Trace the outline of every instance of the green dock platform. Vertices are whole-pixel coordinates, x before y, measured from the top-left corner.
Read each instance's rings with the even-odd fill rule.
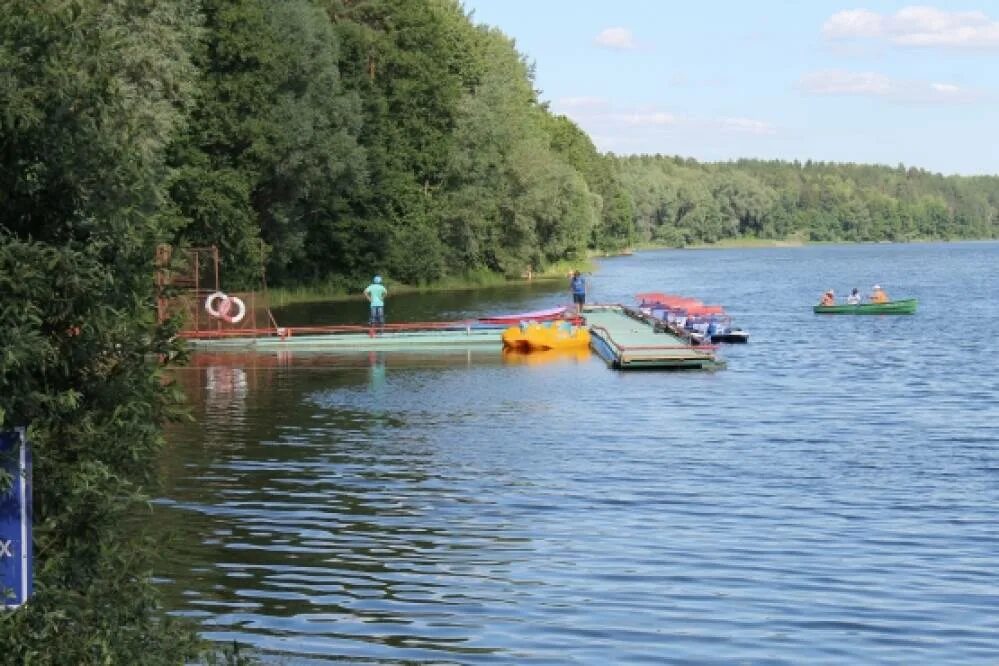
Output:
[[[391,330],[379,331],[374,329],[310,334],[307,329],[276,329],[285,334],[191,338],[188,342],[195,351],[232,351],[243,352],[257,350],[262,351],[289,350],[334,352],[339,351],[395,351],[479,349],[494,349],[498,352],[502,349],[501,328],[467,328],[440,330]]]
[[[591,333],[591,347],[614,369],[717,369],[725,365],[717,357],[713,347],[707,346],[693,347],[685,341],[667,332],[658,332],[654,322],[636,310],[618,305],[593,305],[585,307],[583,312]]]

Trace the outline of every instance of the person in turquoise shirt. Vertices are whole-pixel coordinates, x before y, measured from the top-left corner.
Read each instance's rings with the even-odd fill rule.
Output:
[[[381,276],[375,275],[371,283],[366,287],[363,293],[370,304],[370,313],[369,324],[383,326],[385,322],[384,317],[384,300],[387,296],[387,290],[382,284],[382,280]]]

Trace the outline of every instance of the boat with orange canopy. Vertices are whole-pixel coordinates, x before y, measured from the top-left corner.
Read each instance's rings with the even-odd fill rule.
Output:
[[[695,344],[699,344],[706,341],[713,343],[747,343],[749,335],[747,331],[732,325],[731,318],[721,305],[705,304],[698,299],[659,292],[644,292],[636,295],[640,309],[660,321],[672,332],[681,336]]]

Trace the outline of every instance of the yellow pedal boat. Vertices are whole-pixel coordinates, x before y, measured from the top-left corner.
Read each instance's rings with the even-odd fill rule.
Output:
[[[588,348],[590,341],[590,334],[586,326],[575,326],[566,320],[540,323],[527,323],[505,329],[502,335],[504,347],[524,351],[548,350],[553,349],[571,349]]]

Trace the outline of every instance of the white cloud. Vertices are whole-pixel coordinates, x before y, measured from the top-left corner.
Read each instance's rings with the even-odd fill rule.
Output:
[[[776,134],[776,130],[771,124],[761,121],[753,119],[735,117],[737,118],[723,118],[720,122],[721,127],[725,130],[729,131],[759,135],[771,135]]]
[[[953,84],[937,83],[931,83],[930,86],[932,89],[943,94],[953,94],[958,93],[961,89],[960,87]]]
[[[606,98],[591,96],[580,96],[576,97],[568,97],[560,98],[554,103],[558,108],[567,109],[594,109],[605,108],[609,106],[609,102]]]
[[[799,88],[814,94],[827,94],[886,95],[891,89],[892,83],[890,79],[884,75],[868,72],[857,73],[840,70],[824,70],[805,74],[799,81]]]
[[[822,33],[829,40],[847,40],[866,39],[881,40],[899,46],[955,48],[999,48],[999,22],[980,11],[948,11],[926,6],[907,6],[892,14],[880,14],[863,9],[844,11],[834,14],[823,24]]]
[[[629,108],[614,108],[610,102],[601,98],[578,97],[560,100],[560,104],[565,108],[565,114],[588,129],[592,136],[604,136],[603,145],[611,145],[613,136],[641,136],[645,134],[674,134],[678,132],[727,132],[759,137],[777,134],[777,129],[771,124],[761,120],[745,117],[709,117],[678,114],[664,108],[647,105]],[[565,103],[571,100],[586,100],[588,104],[578,104],[574,106]]]
[[[792,133],[786,127],[778,127],[762,119],[753,118],[748,111],[742,116],[737,110],[730,116],[700,115],[675,109],[665,104],[625,104],[611,100],[603,107],[585,107],[566,109],[565,114],[587,133],[600,151],[610,151],[620,155],[661,153],[671,155],[696,155],[700,159],[720,160],[752,155],[776,157],[781,149],[800,150]]]
[[[976,101],[983,97],[982,91],[960,86],[952,83],[911,81],[891,78],[882,74],[871,72],[851,72],[843,70],[824,70],[807,73],[798,81],[798,88],[810,94],[825,95],[850,95],[874,97],[896,102],[911,103],[964,103]]]
[[[864,37],[880,37],[884,31],[883,20],[881,16],[872,12],[860,9],[839,12],[830,17],[822,27],[822,32],[825,37],[832,39],[838,39]]]
[[[673,125],[677,124],[678,120],[674,114],[662,111],[646,111],[644,112],[635,112],[619,114],[615,114],[612,118],[629,126],[660,126]]]
[[[601,31],[594,39],[595,44],[602,47],[619,50],[631,50],[637,47],[632,34],[629,29],[622,27],[610,27]]]

